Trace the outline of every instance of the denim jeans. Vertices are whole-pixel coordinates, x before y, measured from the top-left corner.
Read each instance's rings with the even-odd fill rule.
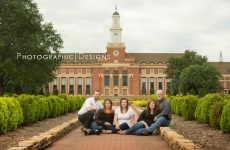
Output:
[[[128,124],[125,122],[121,124],[120,124],[119,128],[121,129],[119,130],[125,130],[130,128]]]
[[[97,130],[101,131],[102,130],[102,126],[98,126],[98,124],[94,121],[93,121],[90,126],[90,129],[89,134],[92,135],[90,134],[95,134],[96,129]]]
[[[105,125],[105,127],[107,130],[111,130],[113,132],[111,133],[116,133],[117,132],[117,128],[116,130],[115,125]]]
[[[138,122],[137,123],[130,128],[131,129],[126,130],[126,132],[124,133],[128,134],[141,135],[143,131],[144,132],[146,130],[145,126],[142,124],[144,123]]]
[[[168,126],[169,125],[171,120],[164,119],[166,118],[162,116],[160,117],[159,117],[155,123],[154,123],[148,128],[149,132],[152,132],[156,129],[161,126]]]
[[[95,111],[87,111],[87,112],[83,114],[78,116],[79,121],[83,123],[85,128],[90,128],[91,123],[93,122],[94,112]]]

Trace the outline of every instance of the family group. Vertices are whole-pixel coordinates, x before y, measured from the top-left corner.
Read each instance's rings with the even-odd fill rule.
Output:
[[[137,135],[151,135],[155,129],[159,129],[160,126],[168,126],[172,118],[171,115],[171,106],[169,101],[164,98],[163,90],[158,90],[156,94],[157,96],[157,100],[149,100],[146,106],[146,109],[142,111],[139,117],[136,122],[134,115],[134,111],[129,107],[129,103],[127,98],[122,98],[120,101],[120,107],[114,110],[112,108],[112,101],[109,99],[105,99],[103,104],[103,106],[99,100],[100,92],[97,90],[95,90],[93,96],[94,97],[87,98],[82,107],[78,112],[78,117],[79,121],[83,124],[82,131],[86,135],[90,135],[95,134],[100,135],[100,133],[119,133],[123,135],[130,135],[128,134]]]

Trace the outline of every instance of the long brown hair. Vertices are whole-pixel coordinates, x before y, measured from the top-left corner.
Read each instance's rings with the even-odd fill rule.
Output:
[[[112,105],[112,101],[109,99],[105,99],[103,105],[103,110],[105,113],[106,109],[105,103],[108,101],[111,105],[109,109],[110,109],[110,112],[113,112]]]
[[[129,105],[128,100],[127,98],[122,98],[120,101],[120,110],[122,114],[122,105],[121,104],[123,100],[126,100],[127,104],[126,109],[126,113],[128,110],[128,103]]]
[[[153,111],[154,115],[158,109],[158,106],[155,100],[149,100],[146,106],[146,113],[147,115],[151,113],[151,110],[149,105],[152,101],[153,103],[154,101],[155,107]]]

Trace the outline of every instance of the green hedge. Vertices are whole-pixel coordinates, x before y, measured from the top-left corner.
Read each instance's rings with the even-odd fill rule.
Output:
[[[221,117],[220,126],[222,132],[226,133],[230,133],[230,100],[226,101],[225,102],[226,106],[225,104],[223,110]]]
[[[210,107],[215,103],[219,101],[222,101],[223,99],[222,97],[217,94],[208,94],[203,98],[199,99],[198,104],[196,108],[195,115],[196,120],[197,120],[203,123],[210,123],[210,119],[209,115]]]
[[[27,124],[37,122],[38,120],[42,120],[49,117],[55,117],[66,114],[66,113],[75,111],[76,110],[80,108],[83,104],[85,100],[85,97],[81,96],[68,96],[64,94],[61,94],[57,96],[52,95],[47,97],[40,95],[35,96],[33,95],[27,95],[23,94],[21,95],[14,95],[11,97],[7,95],[0,97],[0,133],[1,133],[5,134],[7,131],[11,131],[16,129],[20,124]]]
[[[185,96],[183,101],[181,105],[182,105],[181,108],[182,106],[181,110],[182,116],[187,120],[195,120],[195,112],[198,100],[198,97],[193,95],[187,95],[189,96]]]

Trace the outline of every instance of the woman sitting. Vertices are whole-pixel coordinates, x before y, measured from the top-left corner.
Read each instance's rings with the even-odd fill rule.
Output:
[[[101,130],[102,130],[102,133],[115,133],[116,131],[115,127],[113,125],[114,114],[114,110],[112,108],[112,101],[110,99],[106,99],[105,101],[104,99],[104,105],[103,103],[104,108],[98,110],[95,115],[95,121],[91,123],[91,127],[90,130],[85,131],[85,135],[88,135],[95,134],[99,135]]]
[[[148,101],[148,102],[146,106],[146,110],[143,111],[140,115],[138,119],[136,124],[129,129],[124,131],[120,132],[120,134],[127,134],[142,135],[142,131],[143,132],[147,129],[148,129],[149,126],[154,123],[154,117],[158,114],[159,114],[158,108],[156,102],[157,101],[152,100]]]
[[[135,124],[134,119],[134,112],[133,110],[129,108],[128,104],[128,100],[126,98],[122,98],[120,102],[120,108],[118,108],[115,110],[114,121],[115,125],[117,130],[124,130],[129,129],[133,125]]]

